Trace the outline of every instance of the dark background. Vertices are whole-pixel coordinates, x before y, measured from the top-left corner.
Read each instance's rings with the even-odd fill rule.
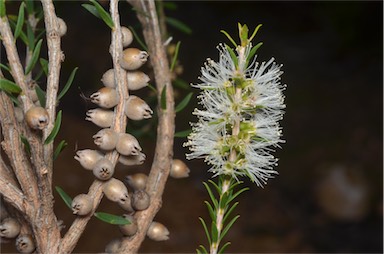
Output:
[[[382,159],[383,123],[383,72],[383,5],[381,1],[339,2],[262,2],[258,1],[238,2],[209,1],[179,2],[176,10],[165,10],[168,16],[179,19],[192,28],[192,35],[186,35],[174,29],[168,28],[175,41],[182,41],[179,58],[184,71],[181,77],[188,83],[197,83],[201,65],[207,58],[218,59],[217,44],[228,41],[220,31],[224,30],[237,39],[237,22],[246,23],[252,31],[259,23],[264,24],[254,40],[265,42],[258,52],[259,61],[267,61],[273,56],[283,67],[282,82],[286,84],[286,113],[282,122],[285,144],[275,154],[279,158],[278,175],[262,189],[245,181],[250,190],[240,196],[237,212],[241,217],[225,238],[233,244],[226,250],[233,253],[280,252],[325,252],[382,253],[383,219]],[[64,110],[63,124],[60,134],[70,144],[55,163],[55,184],[60,186],[72,196],[86,192],[93,179],[92,174],[84,170],[73,158],[76,149],[95,148],[91,136],[100,129],[84,120],[86,110],[95,106],[85,102],[78,94],[89,95],[101,87],[100,76],[113,65],[109,54],[110,32],[107,26],[83,9],[80,2],[60,2],[56,2],[56,11],[67,23],[68,31],[62,42],[62,48],[66,56],[62,71],[61,84],[65,83],[70,71],[78,65],[79,69],[73,86],[59,106]],[[194,252],[197,245],[207,243],[197,217],[209,218],[203,201],[208,199],[202,183],[211,177],[202,161],[195,160],[186,162],[192,171],[189,178],[179,180],[169,179],[163,198],[163,206],[155,219],[166,225],[171,232],[169,241],[163,242],[144,241],[141,252]],[[101,252],[111,239],[120,235],[117,227],[92,219],[74,252]],[[142,166],[128,169],[121,167],[115,176],[120,177],[136,172],[148,172],[153,156],[154,138],[147,135],[139,138],[148,161]],[[188,129],[188,122],[197,120],[190,115],[197,102],[195,98],[188,109],[177,115],[176,131]],[[121,2],[121,24],[137,27],[137,21],[129,4]],[[58,217],[69,227],[74,217],[57,196],[56,203]],[[175,139],[175,158],[185,159],[186,149],[181,146],[186,139]],[[99,210],[114,213],[122,213],[121,208],[104,199]],[[189,91],[177,89],[175,101],[180,101]],[[13,251],[13,243],[3,244],[3,251]],[[145,99],[151,90],[147,89],[138,94]],[[191,89],[197,95],[198,91]]]

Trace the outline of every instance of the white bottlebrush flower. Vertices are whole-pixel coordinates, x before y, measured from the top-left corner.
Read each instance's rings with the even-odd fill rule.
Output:
[[[278,173],[272,168],[277,164],[277,160],[271,153],[274,147],[278,147],[281,142],[281,129],[278,121],[282,119],[284,104],[284,97],[282,92],[286,86],[280,84],[281,66],[274,63],[274,59],[260,64],[256,62],[256,58],[251,62],[250,56],[253,46],[249,43],[244,46],[239,46],[233,51],[228,46],[218,45],[219,57],[218,63],[209,58],[201,71],[200,84],[192,85],[202,90],[198,97],[203,109],[195,109],[194,113],[198,118],[198,122],[192,124],[192,131],[185,145],[189,146],[191,153],[186,155],[188,159],[203,158],[211,166],[210,171],[217,175],[229,175],[237,179],[241,176],[247,176],[259,186],[266,184],[267,179]]]

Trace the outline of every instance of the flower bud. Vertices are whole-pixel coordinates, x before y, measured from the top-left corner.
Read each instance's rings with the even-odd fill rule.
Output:
[[[120,155],[118,161],[122,164],[127,166],[138,165],[139,165],[143,164],[146,158],[145,154],[141,152],[140,151],[138,155],[130,155],[126,156]]]
[[[92,122],[96,125],[102,128],[107,128],[111,126],[112,124],[113,119],[114,115],[114,112],[110,110],[100,109],[102,108],[98,108],[94,109],[91,109],[86,112],[86,116],[88,116],[84,119]]]
[[[120,60],[121,67],[127,70],[135,70],[139,68],[145,63],[146,63],[148,58],[148,54],[146,51],[142,51],[136,48],[128,48],[123,51],[123,54]]]
[[[119,102],[119,96],[117,92],[114,88],[108,87],[102,87],[102,88],[98,90],[99,91],[95,93],[90,96],[91,101],[99,106],[103,108],[112,108],[116,106]]]
[[[186,164],[182,161],[178,159],[174,159],[172,163],[171,169],[170,172],[170,176],[174,178],[185,178],[189,176],[189,173],[190,171]]]
[[[37,129],[41,130],[45,128],[48,124],[48,120],[49,118],[48,113],[45,108],[33,106],[26,112],[26,116],[25,118],[29,127],[33,129]]]
[[[93,171],[94,176],[100,180],[104,181],[110,179],[113,175],[114,171],[114,167],[110,160],[109,160],[106,158],[102,158],[96,163],[94,168]]]
[[[112,130],[107,128],[105,129],[103,129],[98,132],[93,136],[94,140],[94,143],[102,149],[105,150],[111,150],[115,149],[118,139],[118,134]]]
[[[103,192],[108,199],[114,202],[125,203],[129,198],[128,191],[124,183],[119,180],[115,178],[111,178],[103,184]]]
[[[21,253],[32,253],[35,249],[35,245],[32,236],[28,234],[24,235],[19,235],[16,240],[15,243],[17,251]]]
[[[96,164],[96,162],[103,158],[103,154],[100,152],[96,150],[86,149],[82,150],[77,151],[75,156],[73,157],[78,161],[79,161],[82,167],[88,170],[93,170]]]
[[[93,207],[93,200],[89,195],[85,194],[79,194],[73,199],[71,205],[73,213],[73,214],[83,216],[88,214],[92,211]]]
[[[3,220],[0,225],[0,235],[1,237],[10,238],[15,238],[20,232],[21,227],[18,221],[15,219],[11,217],[8,217]]]
[[[124,214],[123,217],[131,222],[129,223],[131,224],[119,225],[119,228],[121,232],[124,236],[131,236],[135,235],[138,229],[137,225],[137,221],[135,219],[132,215]]]
[[[150,80],[149,76],[144,73],[140,71],[128,71],[127,73],[127,77],[128,89],[131,90],[138,90],[144,87],[148,86],[148,83]]]
[[[129,119],[134,120],[139,120],[148,119],[152,117],[153,112],[146,102],[140,98],[136,96],[132,95],[130,95],[127,100],[125,107],[125,113]]]
[[[137,173],[135,174],[126,176],[124,180],[125,180],[125,184],[126,182],[132,189],[137,190],[143,190],[145,189],[148,176],[145,174],[141,173]]]
[[[150,197],[148,193],[143,190],[136,190],[132,196],[132,207],[137,211],[139,211],[144,210],[148,208],[150,204]]]
[[[119,136],[116,146],[116,149],[120,154],[125,155],[139,155],[142,149],[139,144],[139,143],[135,137],[130,134],[126,133],[120,133]]]
[[[167,228],[162,224],[158,222],[153,221],[150,225],[147,232],[147,236],[151,239],[155,241],[161,241],[168,240],[169,238],[169,232]]]
[[[122,26],[121,29],[122,37],[122,41],[123,47],[127,47],[128,46],[132,43],[133,39],[133,35],[131,31],[126,27]]]

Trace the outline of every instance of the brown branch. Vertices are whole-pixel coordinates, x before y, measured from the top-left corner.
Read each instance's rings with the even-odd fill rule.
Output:
[[[128,92],[126,74],[125,70],[120,67],[119,60],[123,49],[122,44],[121,29],[118,10],[118,0],[112,0],[110,3],[110,11],[114,24],[114,28],[111,34],[111,42],[110,53],[112,57],[115,75],[118,85],[117,87],[120,98],[119,104],[115,107],[114,118],[112,127],[115,132],[125,132],[127,121],[124,110],[125,106],[125,102],[129,95]],[[89,220],[93,216],[91,215],[83,217],[79,217],[75,219],[65,236],[63,237],[60,248],[60,253],[67,253],[73,251],[74,248],[83,232]],[[94,198],[94,210],[97,208],[103,196],[102,187],[103,182],[95,180],[90,187],[88,193],[90,195]],[[119,155],[116,151],[106,153],[106,157],[111,161],[113,165],[116,165]]]
[[[142,1],[127,0],[138,12],[138,17],[143,27],[143,32],[149,51],[151,63],[154,69],[159,105],[161,100],[161,92],[165,86],[166,92],[166,109],[164,110],[158,107],[158,112],[159,122],[157,132],[156,150],[150,173],[148,177],[146,190],[151,198],[151,203],[148,209],[134,214],[138,224],[138,231],[132,238],[124,239],[120,251],[126,253],[137,253],[140,246],[146,235],[147,230],[154,217],[161,207],[162,201],[162,196],[169,173],[170,168],[173,155],[174,121],[175,116],[174,107],[173,90],[171,84],[169,66],[162,40],[154,1]],[[145,16],[139,13],[145,13]]]
[[[14,42],[14,38],[7,18],[7,16],[0,18],[0,32],[2,37],[2,41],[4,45],[9,63],[11,70],[11,74],[15,82],[19,85],[23,92],[20,97],[23,103],[23,109],[25,113],[33,104],[29,92],[27,83],[17,50],[16,45]]]

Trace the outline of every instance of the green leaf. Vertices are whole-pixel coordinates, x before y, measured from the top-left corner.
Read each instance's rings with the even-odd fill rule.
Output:
[[[103,221],[110,224],[117,225],[123,225],[130,224],[131,222],[123,217],[107,213],[101,212],[97,212],[93,214],[95,215],[94,216],[102,221]]]
[[[166,85],[164,85],[161,93],[161,109],[166,110],[167,106],[166,101]]]
[[[218,202],[215,197],[212,191],[207,183],[203,182],[203,184],[207,190],[208,193],[210,197],[215,209],[218,209]]]
[[[129,28],[132,32],[134,36],[135,39],[145,51],[148,51],[148,49],[144,42],[143,41],[138,35],[135,30],[132,26],[129,26]]]
[[[234,217],[225,227],[222,231],[221,235],[220,236],[220,240],[224,239],[223,238],[227,233],[232,226],[240,216],[241,215],[238,215]]]
[[[40,63],[43,70],[46,76],[48,76],[48,64],[49,64],[47,60],[43,58],[40,58]]]
[[[246,46],[248,43],[248,34],[249,30],[247,26],[248,25],[244,25],[242,26],[239,22],[238,24],[239,31],[239,35],[241,42],[241,46]]]
[[[190,88],[189,84],[183,80],[178,78],[176,78],[173,82],[174,86],[185,90],[189,90]]]
[[[216,218],[216,214],[215,214],[213,209],[211,205],[208,201],[204,201],[204,202],[207,206],[209,213],[210,216],[212,220],[215,220]]]
[[[27,28],[27,39],[28,41],[27,46],[28,46],[30,51],[34,51],[35,45],[35,37],[34,32],[30,24],[28,23],[30,22],[26,22]]]
[[[209,245],[211,245],[211,238],[206,224],[204,220],[200,217],[199,216],[199,220],[200,220],[206,234],[208,241]]]
[[[31,59],[26,68],[25,73],[26,75],[29,74],[35,65],[39,57],[40,53],[41,46],[42,42],[42,39],[40,39],[36,45],[36,46],[33,52]]]
[[[190,93],[176,106],[175,111],[176,113],[179,112],[185,108],[188,104],[193,94],[192,92]]]
[[[226,48],[230,54],[232,61],[233,61],[236,68],[238,67],[238,59],[232,48],[231,48],[226,44],[225,43]]]
[[[46,95],[45,91],[44,91],[39,87],[41,86],[36,85],[35,88],[36,93],[40,104],[41,106],[41,107],[45,108],[46,99]]]
[[[92,2],[96,8],[96,10],[100,16],[103,21],[112,29],[114,29],[114,23],[109,13],[105,11],[103,7],[95,0],[90,0],[91,4]]]
[[[248,64],[249,62],[253,57],[258,49],[259,48],[264,44],[261,42],[259,43],[253,47],[252,48],[246,60],[246,67],[248,67]]]
[[[5,17],[6,13],[5,2],[5,0],[0,0],[0,16],[1,18]]]
[[[29,143],[26,137],[22,135],[20,135],[21,142],[23,143],[26,151],[29,156],[31,153],[31,148]]]
[[[19,10],[17,22],[14,34],[14,39],[16,40],[19,36],[22,29],[22,27],[24,23],[24,10],[25,4],[23,1],[20,5]]]
[[[255,36],[260,28],[261,28],[262,24],[259,24],[255,29],[251,36],[248,40],[249,42],[252,41]]]
[[[207,181],[212,184],[215,188],[218,194],[221,195],[221,189],[214,181],[210,180]]]
[[[27,13],[31,14],[34,13],[34,0],[25,0],[27,11]]]
[[[63,189],[58,186],[55,187],[55,188],[58,193],[65,203],[71,210],[72,208],[72,198],[66,193],[65,192]]]
[[[177,29],[186,34],[190,35],[192,32],[191,28],[184,23],[179,20],[170,17],[166,17],[166,19],[165,20],[168,25],[172,26]]]
[[[58,156],[68,144],[65,140],[62,140],[57,147],[54,152],[53,159],[56,160]]]
[[[219,254],[224,253],[225,248],[231,244],[232,243],[228,242],[224,244],[220,249],[218,253]]]
[[[211,228],[211,233],[212,241],[213,243],[217,243],[218,241],[219,235],[217,226],[215,221],[212,221]]]
[[[173,56],[172,62],[171,64],[170,71],[172,72],[176,64],[176,63],[178,56],[180,46],[181,42],[179,41],[176,45],[175,52]]]
[[[242,193],[250,189],[247,187],[245,188],[244,188],[238,191],[234,194],[228,199],[228,203],[230,203],[232,201]]]
[[[0,78],[0,90],[2,90],[8,93],[14,93],[18,94],[21,93],[22,89],[15,83],[11,81],[6,79]]]
[[[204,246],[203,245],[199,245],[200,249],[201,247],[202,252],[201,253],[207,254],[208,252]]]
[[[226,36],[234,46],[235,47],[237,47],[237,44],[236,43],[232,38],[226,31],[222,30],[219,32],[222,32],[225,36],[226,34]]]
[[[57,115],[54,126],[51,132],[44,142],[45,146],[46,145],[50,143],[54,140],[58,133],[60,128],[61,124],[62,111],[60,110]]]
[[[97,11],[95,6],[94,6],[90,4],[82,4],[83,9],[84,8],[92,14],[98,18],[102,19],[101,18],[101,17]]]
[[[69,89],[74,79],[76,72],[78,68],[77,66],[76,68],[74,68],[70,75],[66,84],[58,96],[58,98],[56,99],[60,100],[66,93]]]
[[[239,203],[240,202],[237,202],[233,204],[230,209],[227,210],[229,211],[226,211],[224,216],[223,219],[223,224],[226,223],[227,218],[229,217],[232,212],[237,206]]]
[[[171,2],[162,2],[162,4],[165,10],[166,9],[171,10],[175,10],[177,9],[177,5],[175,3]]]
[[[9,67],[7,65],[0,63],[0,68],[1,68],[9,72],[11,71]]]
[[[174,136],[174,137],[181,138],[187,137],[192,131],[191,129],[187,129],[189,130],[180,131],[175,133]]]

